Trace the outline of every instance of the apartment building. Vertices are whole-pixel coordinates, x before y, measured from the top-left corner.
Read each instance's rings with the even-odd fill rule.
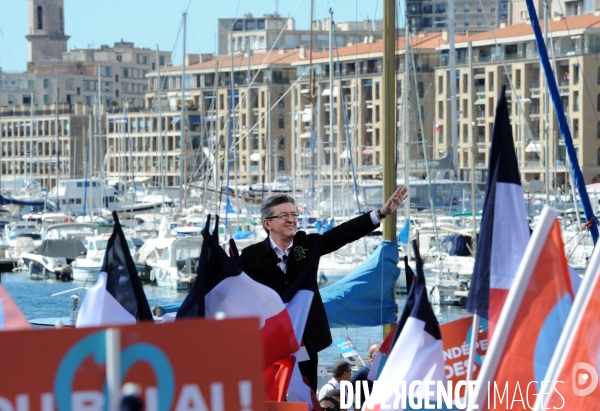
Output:
[[[352,159],[359,179],[382,178],[383,144],[382,124],[383,103],[382,74],[383,42],[379,40],[369,43],[362,43],[337,49],[335,61],[333,93],[329,83],[329,53],[314,54],[312,68],[316,81],[311,91],[309,76],[310,69],[309,60],[299,60],[294,63],[299,80],[294,93],[295,121],[294,135],[296,140],[294,155],[293,173],[307,178],[313,169],[329,178],[331,174],[330,151],[333,143],[334,178],[338,181],[348,176]],[[398,143],[399,163],[404,164],[404,119],[408,118],[411,128],[409,157],[412,164],[411,173],[421,175],[425,168],[415,163],[424,159],[426,153],[431,158],[433,111],[433,93],[429,89],[434,77],[434,68],[439,65],[439,52],[435,49],[447,43],[440,33],[414,35],[410,40],[409,79],[405,78],[406,43],[404,38],[396,39],[396,74],[397,132],[394,136]],[[404,110],[404,95],[408,82],[409,108]],[[330,112],[333,101],[334,124],[330,124]]]
[[[93,155],[93,149],[85,137],[90,126],[88,107],[80,104],[71,105],[62,104],[57,107],[53,105],[44,105],[33,111],[28,106],[0,107],[0,163],[3,188],[18,188],[37,180],[43,187],[50,188],[54,186],[57,178],[81,178],[84,174],[84,154],[89,148]]]
[[[291,63],[306,56],[304,49],[288,51],[281,50],[268,53],[237,54],[233,56],[188,55],[186,59],[185,89],[186,121],[184,152],[186,181],[208,180],[215,185],[228,171],[231,179],[237,173],[239,184],[269,182],[277,175],[289,174],[291,167],[291,85],[296,79]],[[120,170],[128,170],[127,156],[134,157],[136,174],[139,180],[149,178],[156,183],[164,180],[158,173],[161,166],[166,173],[165,185],[170,187],[179,185],[181,147],[179,143],[180,133],[182,66],[175,66],[161,71],[160,77],[154,73],[148,74],[149,90],[146,94],[146,113],[128,115],[137,118],[137,131],[131,123],[129,134],[121,128],[109,125],[124,115],[108,115],[107,145],[114,148],[107,153],[107,160],[110,165],[109,177],[117,178]],[[136,142],[128,143],[130,138],[137,138]]]
[[[547,93],[546,81],[539,57],[530,23],[525,22],[495,30],[457,39],[456,45],[458,122],[459,144],[459,166],[461,177],[470,178],[470,168],[473,161],[476,169],[475,178],[478,183],[485,183],[495,109],[501,84],[506,84],[513,134],[522,181],[537,180],[548,181],[551,188],[569,184],[565,150],[551,98],[546,108],[544,97]],[[552,34],[553,51],[549,50],[554,66],[561,99],[570,128],[581,169],[586,183],[600,181],[600,49],[600,13],[593,13],[565,18],[558,16],[550,20],[549,30]],[[441,127],[434,140],[434,155],[439,155],[451,147],[450,128],[450,91],[448,79],[448,46],[440,46],[441,65],[435,69],[435,120]],[[473,136],[477,149],[473,154],[471,147],[469,111],[474,110]],[[468,40],[473,43],[473,72],[468,67]],[[548,111],[548,131],[545,135],[545,111]],[[546,157],[548,161],[549,175],[546,174]],[[475,90],[470,98],[470,87]]]
[[[302,30],[296,29],[296,21],[292,18],[285,18],[276,13],[272,14],[266,14],[261,17],[255,17],[250,13],[246,13],[243,18],[227,18],[218,20],[218,55],[224,55],[233,52],[244,52],[248,50],[255,52],[267,52],[271,50],[305,48],[310,48],[310,30]],[[334,23],[337,37],[337,43],[340,48],[352,43],[362,42],[366,38],[381,39],[382,27],[382,20],[366,20],[361,22],[348,22]],[[313,49],[320,50],[329,48],[329,19],[313,22]]]

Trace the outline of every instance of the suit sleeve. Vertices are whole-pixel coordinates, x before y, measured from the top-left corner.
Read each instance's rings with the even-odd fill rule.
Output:
[[[329,231],[323,234],[323,247],[321,255],[327,254],[337,250],[344,246],[361,238],[373,231],[378,225],[373,224],[370,213],[365,213],[335,227]]]

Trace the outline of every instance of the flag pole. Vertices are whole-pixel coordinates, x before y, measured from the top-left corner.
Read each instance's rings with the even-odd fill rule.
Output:
[[[475,313],[473,316],[473,321],[471,329],[471,336],[469,348],[469,355],[467,367],[467,372],[466,381],[468,382],[472,380],[473,372],[473,364],[478,336],[479,328],[479,316]],[[465,403],[468,403],[468,390],[465,390]]]
[[[106,344],[106,376],[108,395],[108,411],[119,411],[121,399],[121,378],[120,371],[121,367],[120,360],[121,353],[120,340],[120,330],[113,328],[107,329],[105,334]]]

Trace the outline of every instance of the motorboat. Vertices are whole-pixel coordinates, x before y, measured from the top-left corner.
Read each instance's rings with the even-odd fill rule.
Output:
[[[24,264],[29,270],[30,276],[47,279],[54,278],[64,280],[71,280],[71,272],[69,264],[78,256],[86,252],[86,248],[81,241],[75,238],[70,239],[47,239],[38,247],[32,252],[26,252],[21,255]]]

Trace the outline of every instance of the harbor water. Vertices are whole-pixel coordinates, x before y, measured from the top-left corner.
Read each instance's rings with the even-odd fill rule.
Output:
[[[1,274],[1,283],[19,307],[28,320],[44,318],[69,317],[72,309],[72,295],[77,295],[82,302],[86,291],[78,287],[89,287],[94,284],[74,281],[70,282],[64,282],[53,280],[39,280],[31,279],[28,273],[7,273]],[[348,337],[353,341],[361,355],[366,356],[367,349],[370,344],[382,340],[382,326],[375,327],[345,328],[336,328],[331,330],[333,339]],[[183,301],[187,294],[163,287],[159,287],[146,284],[144,290],[151,307]],[[448,322],[459,318],[467,314],[466,310],[456,306],[446,306],[433,306],[434,311],[440,323]],[[320,353],[320,363],[329,365],[341,358],[336,346],[332,345]],[[405,303],[406,295],[399,295],[397,299],[399,313],[401,313]]]

